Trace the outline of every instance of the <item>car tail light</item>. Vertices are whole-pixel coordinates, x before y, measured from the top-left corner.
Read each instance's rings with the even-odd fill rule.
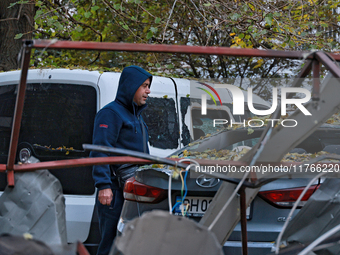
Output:
[[[259,196],[263,198],[265,200],[279,207],[291,207],[293,206],[295,202],[303,191],[305,187],[301,187],[297,188],[287,189],[277,190],[263,191],[259,192]],[[318,187],[320,185],[312,185],[307,191],[300,202],[298,206],[300,207],[303,206],[310,197],[315,191]]]
[[[156,203],[162,200],[167,196],[167,192],[166,190],[155,187],[149,186],[136,181],[134,177],[132,177],[125,182],[124,191],[124,198],[127,200],[140,202],[149,203]]]

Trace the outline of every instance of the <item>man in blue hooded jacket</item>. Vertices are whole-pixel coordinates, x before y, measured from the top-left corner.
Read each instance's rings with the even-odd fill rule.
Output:
[[[102,108],[97,114],[95,119],[93,137],[93,144],[126,149],[142,152],[149,153],[148,144],[148,135],[146,125],[140,113],[146,108],[146,100],[150,91],[150,87],[153,76],[138,66],[130,66],[125,68],[121,74],[117,92],[116,99]],[[101,241],[99,245],[97,255],[105,255],[109,253],[114,239],[116,235],[117,224],[119,219],[123,203],[123,191],[119,186],[118,181],[111,171],[117,169],[116,165],[111,166],[107,165],[98,165],[93,167],[93,177],[97,191],[96,205],[98,210],[99,225],[101,237]],[[93,151],[90,155],[92,157],[104,157],[108,154]]]

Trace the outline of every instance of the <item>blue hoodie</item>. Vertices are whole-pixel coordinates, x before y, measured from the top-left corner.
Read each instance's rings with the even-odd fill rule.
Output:
[[[147,146],[148,136],[147,127],[140,113],[148,106],[146,105],[138,106],[133,100],[135,94],[139,87],[149,78],[151,85],[152,75],[147,72],[143,69],[137,66],[130,66],[123,69],[120,78],[116,98],[115,100],[105,106],[97,113],[94,124],[93,139],[93,144],[113,147],[127,149],[136,151],[149,153],[148,144]],[[96,187],[100,190],[108,188],[118,189],[118,184],[115,180],[115,176],[111,174],[110,165],[97,165],[93,167],[93,177]],[[105,157],[109,155],[104,153],[91,151],[90,157]],[[142,123],[143,123],[145,132],[145,138],[143,139]],[[117,168],[117,164],[111,167]]]

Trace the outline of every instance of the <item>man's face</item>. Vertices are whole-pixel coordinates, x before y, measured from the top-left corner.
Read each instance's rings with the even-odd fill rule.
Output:
[[[149,93],[151,92],[149,86],[150,88],[150,79],[146,79],[143,84],[139,87],[134,96],[134,97],[133,101],[139,106],[141,106],[145,104]]]

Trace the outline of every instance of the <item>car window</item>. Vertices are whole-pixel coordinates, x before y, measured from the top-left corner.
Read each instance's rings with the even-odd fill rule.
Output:
[[[196,140],[205,135],[214,133],[221,129],[221,125],[216,125],[214,128],[213,124],[213,120],[216,119],[221,119],[226,120],[230,123],[230,118],[228,113],[224,110],[212,109],[207,109],[207,113],[208,114],[204,115],[201,114],[201,110],[196,108],[197,109],[192,109],[192,118],[193,132],[194,140]],[[229,125],[225,124],[224,126],[225,128]]]
[[[39,83],[27,84],[26,94],[19,138],[18,151],[23,148],[27,148],[33,152],[31,153],[41,161],[86,157],[90,154],[82,150],[82,143],[92,143],[93,124],[96,111],[96,91],[94,87],[81,85],[65,84]],[[6,164],[7,160],[16,95],[16,85],[0,86],[0,163]],[[93,167],[81,167],[77,168],[49,170],[60,180],[63,187],[64,194],[94,194],[94,188],[91,172]],[[6,179],[4,174],[0,181],[0,188],[4,188],[6,184]]]
[[[179,145],[179,129],[178,118],[176,114],[176,107],[174,99],[170,98],[161,98],[149,97],[147,101],[148,106],[142,113],[143,118],[147,125],[148,126],[149,140],[150,145],[157,148],[166,149],[177,149]]]
[[[190,98],[188,97],[181,97],[180,100],[181,118],[182,123],[181,132],[181,143],[185,146],[189,144],[191,140],[189,129],[185,122],[186,114],[188,113],[188,109],[190,105]]]

